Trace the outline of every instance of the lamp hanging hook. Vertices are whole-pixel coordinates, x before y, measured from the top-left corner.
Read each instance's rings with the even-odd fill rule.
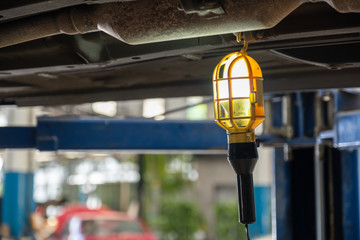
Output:
[[[240,52],[241,53],[246,53],[246,52],[248,48],[248,43],[244,38],[244,42],[243,47]],[[239,43],[241,43],[242,40],[241,39],[242,35],[241,32],[237,32],[239,33],[236,33],[236,41]]]
[[[246,52],[248,48],[248,42],[245,40],[244,39],[244,43],[243,47],[240,52],[242,53],[246,53]]]
[[[236,39],[237,43],[241,43],[241,32],[237,32],[239,33],[236,33]]]

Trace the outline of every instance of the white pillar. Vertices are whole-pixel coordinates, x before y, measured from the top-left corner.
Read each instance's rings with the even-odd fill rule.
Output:
[[[9,235],[16,239],[20,239],[29,236],[31,233],[29,218],[30,213],[34,210],[33,191],[33,185],[35,162],[33,156],[34,150],[23,149],[9,150],[11,149],[5,151],[4,168],[5,175],[4,182],[4,190],[2,206],[2,222],[3,228],[8,229]],[[34,116],[32,109],[28,108],[7,108],[4,112],[6,113],[9,126],[31,126],[33,122]],[[21,138],[21,134],[20,136],[5,136],[8,138]]]

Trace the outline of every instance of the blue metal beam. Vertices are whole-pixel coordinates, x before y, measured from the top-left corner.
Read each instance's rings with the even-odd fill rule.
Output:
[[[36,128],[34,127],[0,127],[0,148],[34,148],[35,146],[36,132]]]
[[[6,127],[0,128],[0,148],[35,148],[42,151],[71,150],[212,150],[221,149],[223,150],[227,148],[227,141],[226,132],[211,121],[161,121],[133,119],[129,120],[98,118],[60,118],[43,117],[39,118],[37,127]]]
[[[33,148],[43,151],[70,150],[215,150],[219,149],[223,150],[227,148],[226,131],[219,127],[212,121],[161,121],[133,119],[128,120],[108,118],[73,118],[39,117],[37,127],[0,127],[0,149],[10,148],[15,149]],[[266,145],[270,145],[274,143],[285,143],[289,145],[295,146],[312,145],[316,143],[314,138],[284,139],[283,137],[274,135],[259,135],[258,140]]]
[[[77,150],[82,149],[86,150],[93,149],[129,149],[142,150],[140,149],[170,150],[174,149],[179,150],[192,149],[190,150],[223,149],[227,144],[225,131],[218,127],[214,122],[174,121],[131,120],[102,119],[64,118],[39,118],[38,121],[36,147],[40,150],[50,151],[55,150]]]
[[[131,119],[127,120],[108,118],[63,118],[39,117],[37,127],[0,127],[0,149],[11,148],[34,148],[43,151],[70,150],[211,150],[222,149],[227,149],[226,131],[219,127],[212,121],[160,121],[137,119]],[[360,132],[359,128],[355,128],[360,121],[360,112],[337,113],[335,126],[334,143],[337,148],[348,148],[360,146]],[[310,146],[315,144],[315,138],[305,138],[285,139],[281,136],[269,135],[259,135],[258,140],[266,145],[270,145],[274,143],[285,143],[292,146]]]

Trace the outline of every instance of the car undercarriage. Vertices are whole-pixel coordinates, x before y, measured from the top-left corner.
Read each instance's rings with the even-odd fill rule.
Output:
[[[0,103],[24,106],[72,104],[97,101],[141,99],[159,97],[202,96],[212,95],[211,74],[218,61],[228,53],[241,50],[242,45],[237,42],[234,33],[243,32],[243,38],[249,42],[248,52],[260,65],[263,71],[265,93],[278,93],[331,88],[360,87],[358,77],[360,73],[360,0],[338,1],[286,1],[282,0],[270,1],[198,0],[156,0],[114,1],[110,0],[84,1],[16,1],[4,0],[0,4]]]

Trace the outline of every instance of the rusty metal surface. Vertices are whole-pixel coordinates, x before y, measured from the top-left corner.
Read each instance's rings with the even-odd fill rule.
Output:
[[[63,33],[71,35],[81,33],[96,31],[96,25],[88,15],[78,14],[80,10],[76,12],[78,15],[74,17],[72,9],[65,9],[55,13],[48,13],[34,16],[29,19],[27,18],[18,20],[13,22],[0,24],[0,47],[5,47],[29,41],[45,37],[47,37]],[[74,20],[76,20],[77,26],[74,25]]]
[[[246,31],[269,28],[272,27],[301,4],[300,0],[279,0],[271,2],[266,2],[250,1],[242,1],[224,0],[222,4],[225,14],[210,19],[194,14],[187,14],[178,8],[179,0],[158,0],[154,1],[142,0],[123,3],[123,2],[103,4],[88,6],[75,7],[70,11],[63,10],[59,12],[40,15],[17,21],[4,23],[0,25],[0,32],[3,37],[0,38],[0,47],[4,47],[15,44],[57,34],[64,33],[68,34],[83,33],[99,30],[103,31],[118,39],[131,44],[137,44],[166,41],[180,39]]]
[[[184,10],[179,9],[179,0],[136,0],[138,1],[107,3],[88,6],[84,5],[65,10],[40,15],[0,24],[0,47],[5,47],[14,44],[63,33],[68,34],[86,33],[98,30],[102,31],[120,40],[130,44],[141,44],[215,35],[259,30],[272,28],[298,7],[306,1],[302,0],[287,0],[265,1],[256,0],[248,1],[222,0],[220,7],[224,14],[214,14],[210,17],[203,16],[203,14],[189,14]],[[356,0],[341,1],[337,0],[326,0],[326,2],[341,12],[360,12],[360,1]]]
[[[223,0],[222,4],[225,14],[212,19],[208,19],[195,14],[187,14],[178,10],[178,0],[158,0],[154,1],[140,0],[134,2],[114,4],[105,4],[97,6],[96,14],[98,15],[98,28],[116,38],[131,44],[139,44],[189,38],[214,35],[269,28],[274,26],[301,4],[300,0],[255,1],[243,1]]]
[[[180,0],[180,5],[178,8],[183,11],[187,14],[197,14],[200,16],[205,16],[208,18],[212,18],[216,16],[216,15],[220,15],[225,14],[224,10],[222,7],[220,0]]]
[[[3,47],[9,46],[11,45],[28,41],[35,39],[41,38],[45,36],[50,36],[59,33],[59,29],[57,29],[55,22],[55,18],[51,15],[47,15],[45,16],[37,17],[33,17],[32,21],[22,20],[12,23],[6,26],[0,25],[0,46]]]

